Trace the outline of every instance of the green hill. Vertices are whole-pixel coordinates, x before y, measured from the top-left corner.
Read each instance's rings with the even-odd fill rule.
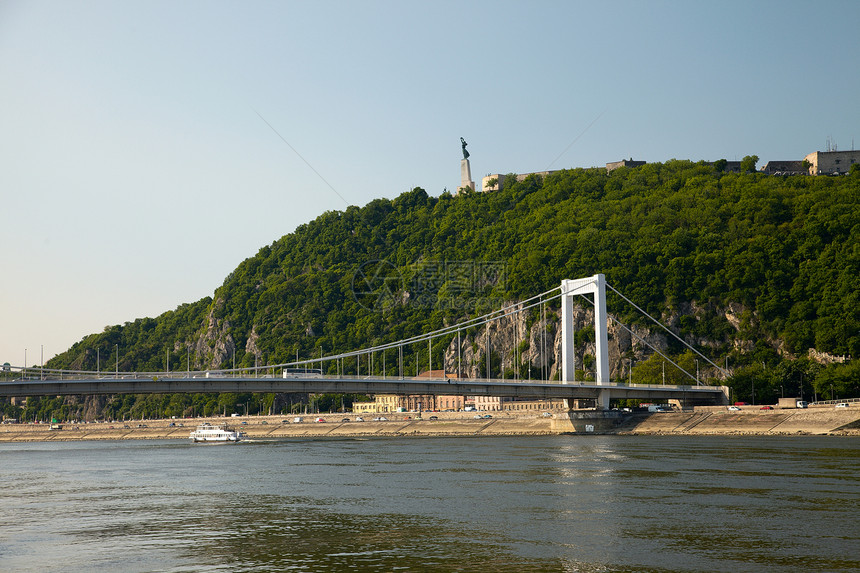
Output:
[[[717,172],[711,165],[674,160],[633,168],[568,170],[511,184],[502,191],[433,198],[419,187],[392,200],[381,199],[340,212],[327,212],[266,247],[239,265],[209,297],[158,316],[129,322],[86,337],[48,363],[51,368],[96,369],[96,347],[103,363],[113,365],[118,351],[119,370],[163,370],[168,359],[172,370],[275,364],[369,346],[424,332],[558,286],[561,280],[605,273],[608,282],[654,316],[661,316],[719,365],[728,362],[736,397],[744,400],[754,383],[757,401],[798,394],[802,382],[804,395],[860,396],[860,207],[860,170],[843,177],[774,176]],[[198,408],[233,408],[235,397],[163,397],[158,408],[185,411],[193,400]],[[637,360],[632,376],[644,382],[654,369],[641,348],[629,355]],[[114,414],[133,406],[137,398],[123,397],[97,405]],[[426,348],[406,355],[407,371],[427,362]],[[612,301],[610,310],[624,320],[648,324]],[[434,356],[441,357],[451,338],[434,344]],[[683,349],[668,341],[667,351],[683,356]],[[715,368],[704,373],[717,381]]]

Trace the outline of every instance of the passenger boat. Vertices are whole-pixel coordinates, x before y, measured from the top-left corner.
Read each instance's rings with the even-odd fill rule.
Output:
[[[226,424],[213,426],[207,422],[197,426],[196,430],[191,433],[189,437],[194,443],[203,442],[218,442],[233,443],[241,441],[246,436],[241,432],[230,429]]]

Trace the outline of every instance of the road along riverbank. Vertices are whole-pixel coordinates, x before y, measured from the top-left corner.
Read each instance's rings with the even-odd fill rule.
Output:
[[[324,438],[391,436],[458,436],[547,435],[573,433],[616,434],[765,435],[835,435],[860,436],[860,406],[836,409],[831,406],[801,410],[789,409],[761,410],[755,407],[732,412],[723,407],[710,407],[687,412],[645,413],[578,411],[559,411],[535,413],[500,412],[484,413],[425,413],[421,418],[414,414],[387,414],[388,419],[379,421],[358,421],[350,414],[303,415],[300,423],[295,416],[255,416],[232,418],[206,418],[108,423],[48,424],[3,424],[0,428],[0,442],[154,439],[188,439],[190,432],[200,423],[227,424],[244,432],[249,439],[275,439],[299,437]]]

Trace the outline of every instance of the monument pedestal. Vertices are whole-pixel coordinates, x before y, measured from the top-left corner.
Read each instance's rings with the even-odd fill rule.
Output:
[[[471,175],[470,164],[468,159],[462,159],[461,162],[461,181],[460,188],[464,188],[466,187],[471,188],[474,192],[475,188],[475,183],[471,179]]]

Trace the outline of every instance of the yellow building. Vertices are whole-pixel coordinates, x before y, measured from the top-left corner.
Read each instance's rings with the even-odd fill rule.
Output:
[[[412,411],[421,411],[436,410],[436,397],[431,395],[411,395],[407,396],[393,395],[374,395],[374,402],[353,402],[353,412],[357,414],[360,413],[373,414]]]

